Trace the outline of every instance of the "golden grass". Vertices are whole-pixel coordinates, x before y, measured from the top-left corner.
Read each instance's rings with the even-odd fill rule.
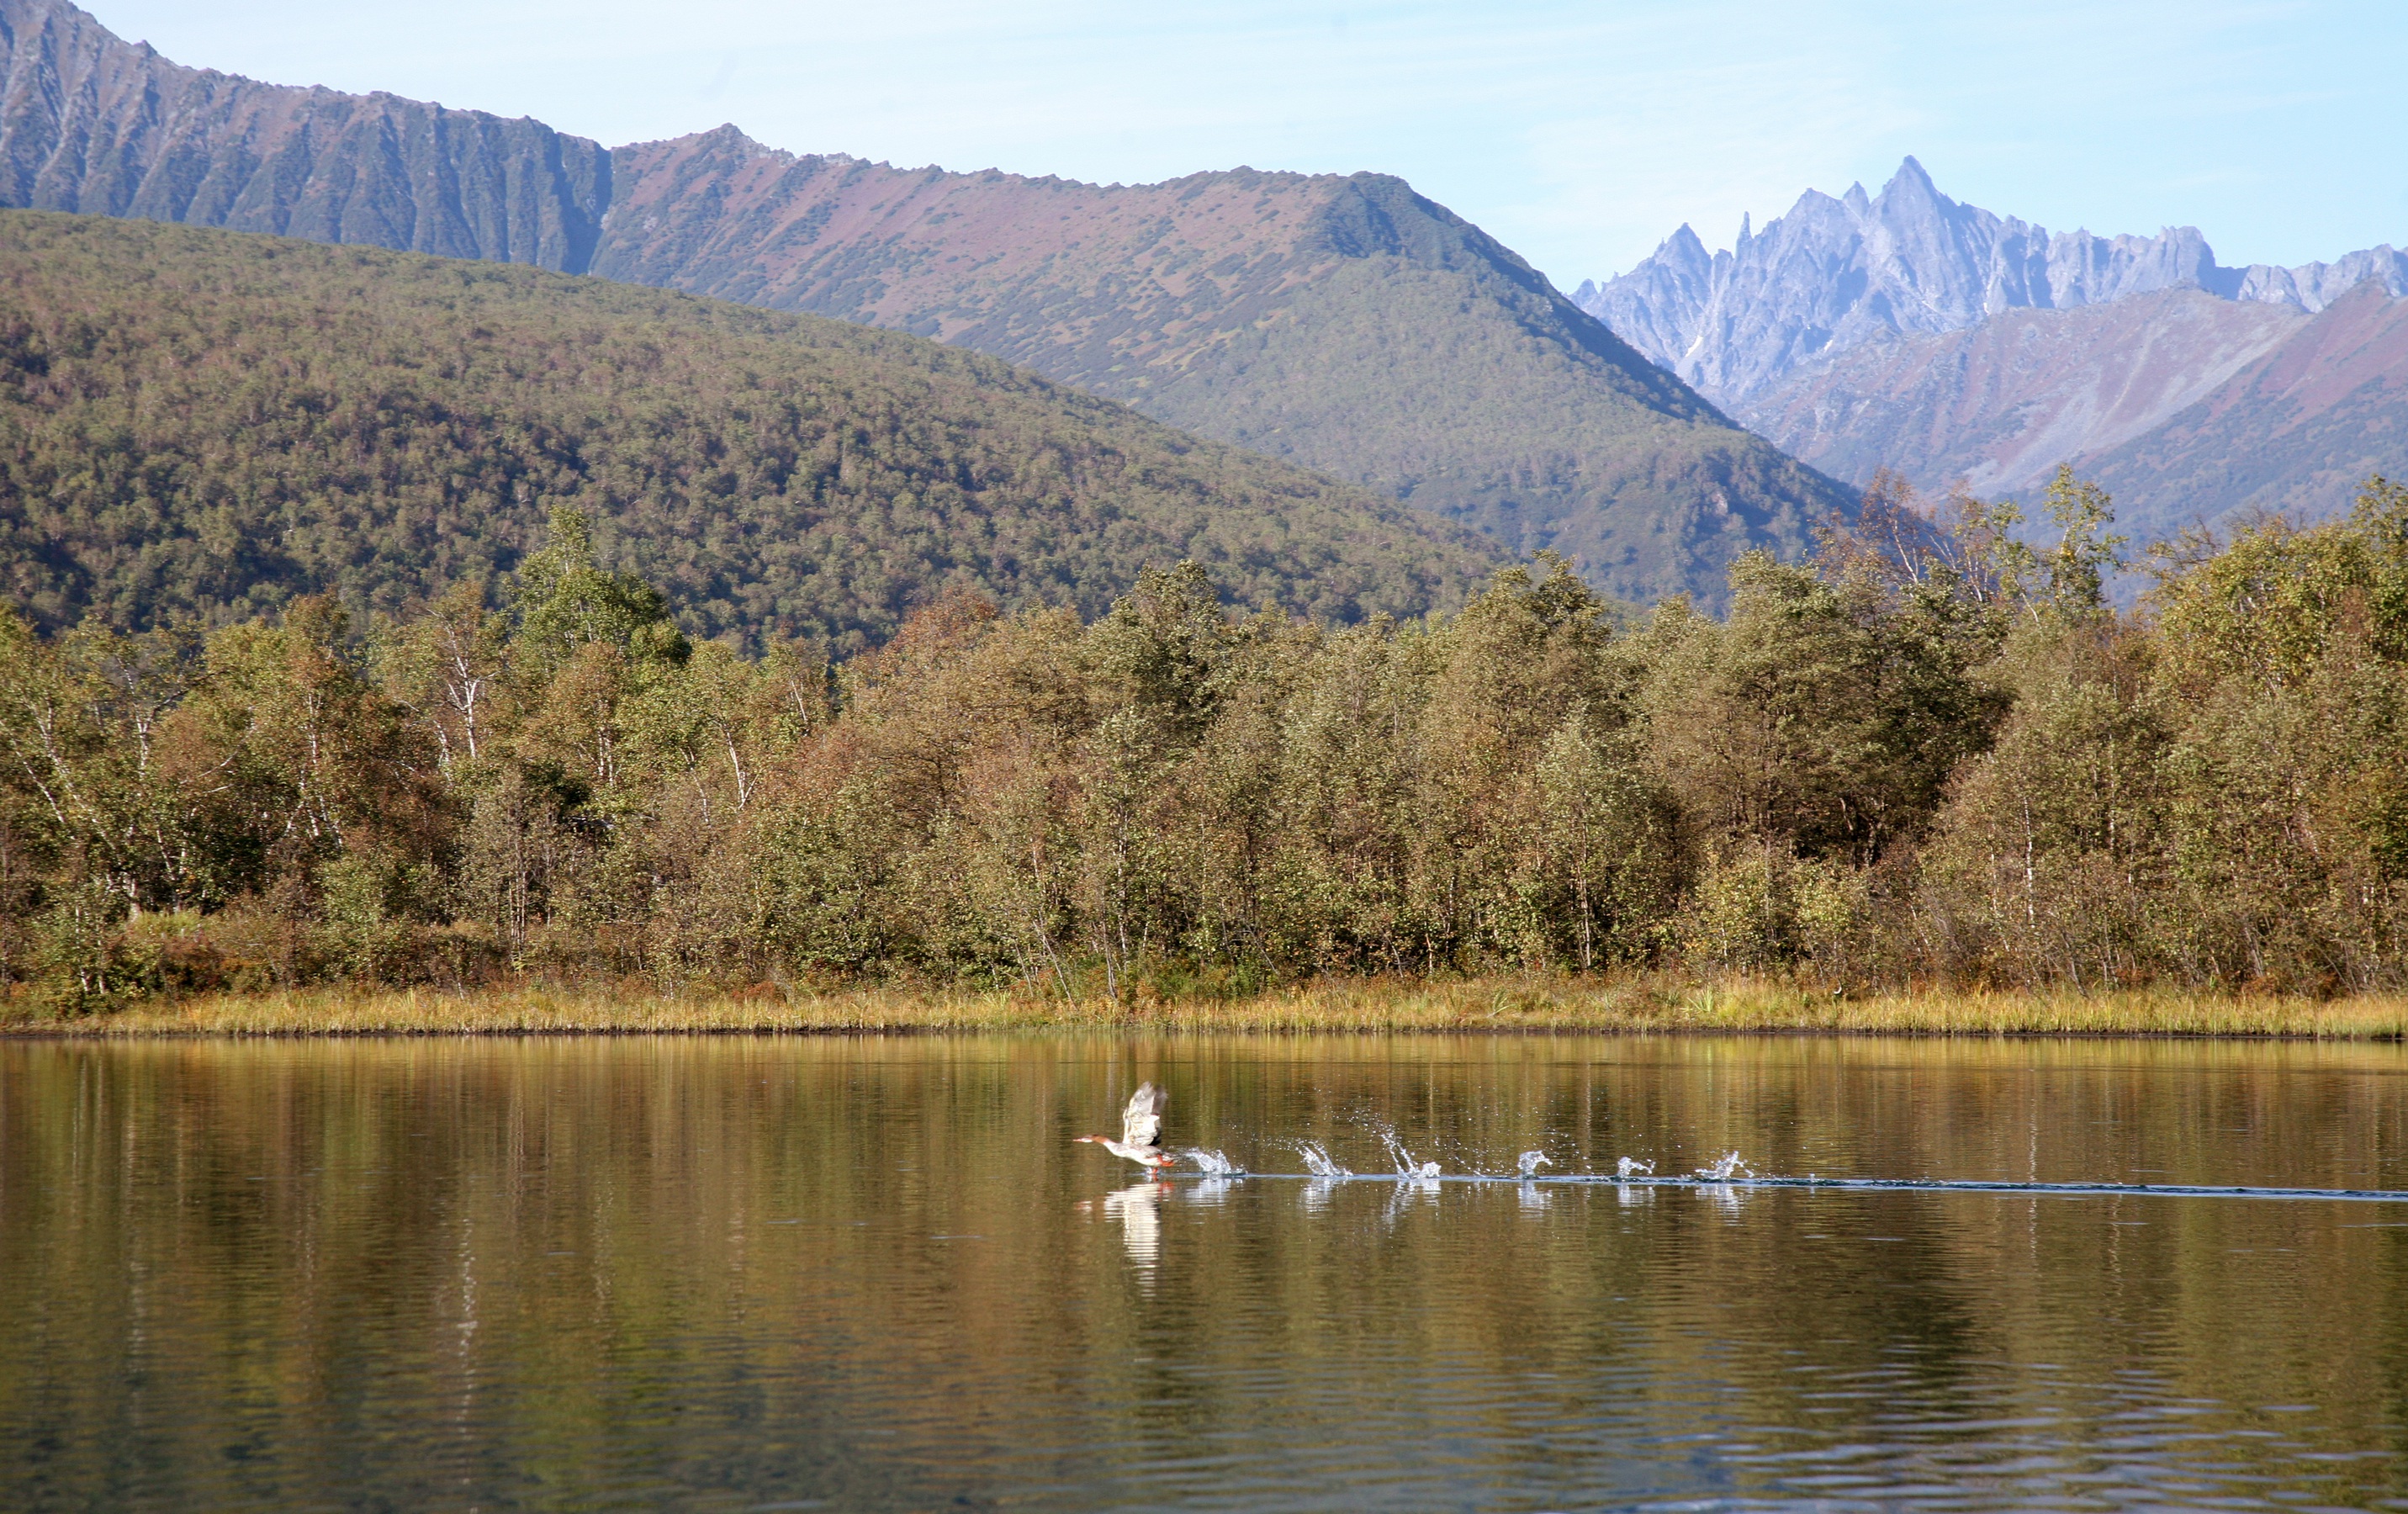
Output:
[[[155,1002],[76,1019],[46,1019],[25,1005],[0,1005],[0,1032],[86,1037],[426,1034],[1089,1030],[1820,1032],[1929,1035],[2170,1035],[2372,1038],[2408,1036],[2408,997],[2371,996],[2335,1000],[2142,991],[2098,993],[1917,992],[1847,998],[1778,982],[1698,983],[1653,977],[1609,980],[1533,977],[1430,982],[1404,979],[1326,979],[1237,1000],[1193,999],[1125,1007],[1096,1000],[1080,1004],[1027,993],[870,988],[783,994],[664,994],[649,990],[511,988],[459,993],[319,990]]]

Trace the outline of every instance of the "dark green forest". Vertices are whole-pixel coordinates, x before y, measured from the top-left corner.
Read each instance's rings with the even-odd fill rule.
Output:
[[[1342,621],[1455,605],[1498,561],[1485,540],[1316,475],[1191,436],[996,361],[916,337],[539,270],[130,221],[0,211],[0,591],[47,633],[95,618],[126,629],[280,616],[305,595],[331,595],[363,627],[470,579],[512,572],[559,506],[585,515],[599,560],[656,585],[683,633],[762,647],[802,636],[846,655],[883,643],[913,605],[950,589],[1099,616],[1148,563],[1201,562],[1229,599]]]
[[[1928,506],[1885,479],[1806,564],[1742,558],[1722,620],[1673,599],[1637,618],[1603,602],[1558,560],[1505,571],[1455,612],[1341,623],[1271,608],[1238,614],[1205,564],[1150,568],[1100,617],[950,589],[873,651],[830,660],[824,642],[765,636],[756,651],[687,635],[661,589],[599,562],[588,518],[565,506],[512,576],[464,579],[409,613],[360,623],[326,595],[216,628],[0,625],[0,964],[19,994],[66,1012],[138,996],[309,981],[469,984],[516,976],[731,985],[883,980],[1019,984],[1083,998],[1231,992],[1322,974],[1627,969],[1790,975],[1802,984],[2186,985],[2332,993],[2400,983],[2408,906],[2408,488],[2373,479],[2346,522],[2183,538],[2147,560],[2157,586],[2128,613],[2103,593],[2120,552],[2106,496],[2061,473],[2034,549],[2014,507],[1960,498]]]

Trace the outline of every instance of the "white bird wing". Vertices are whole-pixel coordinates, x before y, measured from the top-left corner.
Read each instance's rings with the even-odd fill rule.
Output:
[[[1161,1139],[1162,1113],[1168,1103],[1168,1093],[1149,1081],[1140,1085],[1127,1105],[1124,1114],[1123,1144],[1139,1147],[1158,1147]]]

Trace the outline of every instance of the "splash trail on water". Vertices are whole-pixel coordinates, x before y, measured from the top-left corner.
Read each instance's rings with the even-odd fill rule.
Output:
[[[1311,1177],[1318,1178],[1350,1178],[1355,1176],[1351,1170],[1334,1161],[1320,1144],[1310,1142],[1297,1142],[1296,1148]]]
[[[2358,1190],[2170,1184],[2166,1185],[1990,1180],[1908,1179],[1759,1176],[1714,1177],[1713,1167],[1692,1175],[1666,1176],[1599,1174],[1521,1177],[1517,1175],[1440,1174],[1433,1162],[1417,1170],[1357,1175],[1328,1164],[1334,1170],[1301,1173],[1250,1173],[1252,1180],[1308,1180],[1326,1186],[1344,1181],[1392,1183],[1401,1178],[1434,1184],[1524,1184],[1625,1189],[1784,1190],[1843,1193],[1886,1192],[1985,1193],[2042,1196],[2200,1197],[2274,1200],[2408,1203],[2408,1190]]]
[[[1321,1141],[1288,1141],[1303,1164],[1303,1173],[1248,1172],[1219,1150],[1194,1149],[1183,1151],[1206,1180],[1243,1177],[1261,1180],[1306,1179],[1324,1194],[1340,1182],[1369,1181],[1412,1185],[1417,1190],[1443,1184],[1509,1183],[1526,1185],[1611,1187],[1625,1191],[1659,1188],[1706,1190],[1724,1194],[1741,1190],[1794,1190],[1840,1193],[1946,1193],[2067,1197],[2182,1197],[2408,1204],[2408,1190],[2329,1189],[2241,1185],[2119,1183],[2109,1181],[2039,1182],[2000,1179],[1894,1178],[1760,1175],[1734,1149],[1685,1174],[1656,1176],[1655,1161],[1622,1155],[1612,1172],[1540,1174],[1539,1168],[1556,1165],[1541,1149],[1520,1151],[1512,1172],[1493,1174],[1477,1169],[1445,1174],[1437,1161],[1422,1161],[1405,1145],[1393,1125],[1372,1120],[1365,1122],[1383,1146],[1393,1171],[1358,1173],[1340,1163]]]
[[[1395,1166],[1395,1176],[1402,1179],[1426,1180],[1438,1178],[1441,1175],[1440,1165],[1436,1161],[1420,1162],[1403,1144],[1392,1126],[1380,1125],[1375,1127]]]

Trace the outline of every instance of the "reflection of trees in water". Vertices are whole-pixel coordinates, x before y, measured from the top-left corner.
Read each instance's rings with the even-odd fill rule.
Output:
[[[266,1393],[277,1426],[312,1425],[363,1316],[393,1321],[368,1419],[381,1427],[455,1417],[494,1465],[569,1464],[610,1434],[746,1463],[765,1418],[833,1437],[874,1333],[878,1378],[939,1384],[944,1454],[1021,1435],[1020,1404],[1075,1427],[1088,1388],[1055,1401],[1039,1364],[1175,1342],[1111,1400],[1180,1415],[1176,1435],[1281,1426],[1289,1408],[1234,1385],[1259,1353],[1340,1384],[1379,1346],[1383,1394],[1456,1363],[1555,1376],[1516,1415],[1592,1417],[1623,1381],[1718,1383],[1720,1412],[1808,1447],[1852,1425],[1993,1448],[2016,1415],[2109,1434],[2114,1415],[2167,1400],[2325,1407],[2285,1432],[2319,1452],[2390,1443],[2408,1355],[2408,1232],[2336,1224],[2329,1206],[1947,1195],[1538,1187],[1543,1223],[1512,1182],[1426,1191],[1392,1180],[1138,1183],[1114,1191],[1068,1135],[1126,1093],[1066,1037],[707,1039],[0,1045],[0,1276],[46,1305],[46,1334],[0,1333],[0,1423],[72,1426],[78,1394],[125,1394],[145,1452],[192,1469],[188,1504],[242,1503],[224,1452],[251,1424],[211,1407]],[[1378,1150],[1356,1112],[1387,1108],[1414,1151],[1461,1149],[1496,1166],[1545,1141],[1569,1171],[1610,1175],[1626,1153],[1682,1171],[1735,1148],[1770,1173],[2114,1179],[2401,1187],[2408,1173],[2408,1056],[2398,1048],[2298,1044],[1455,1037],[1225,1039],[1194,1036],[1160,1060],[1186,1137],[1247,1158],[1311,1138],[1362,1164]],[[757,1398],[706,1427],[635,1424],[606,1362],[687,1363],[697,1340]],[[293,1471],[315,1453],[291,1440],[288,1488],[308,1496],[361,1466],[433,1504],[406,1431],[362,1462]],[[1665,1433],[1688,1429],[1697,1406],[1670,1388],[1624,1410]],[[106,1448],[80,1440],[61,1454],[76,1487],[101,1486]],[[2230,1435],[2197,1455],[2243,1465],[2271,1442]],[[2372,1470],[2327,1502],[2372,1501],[2391,1474]],[[163,1341],[182,1366],[125,1387]],[[1382,1405],[1334,1389],[1318,1407],[1334,1417]],[[2216,1408],[2198,1417],[2220,1436],[2241,1422]]]

